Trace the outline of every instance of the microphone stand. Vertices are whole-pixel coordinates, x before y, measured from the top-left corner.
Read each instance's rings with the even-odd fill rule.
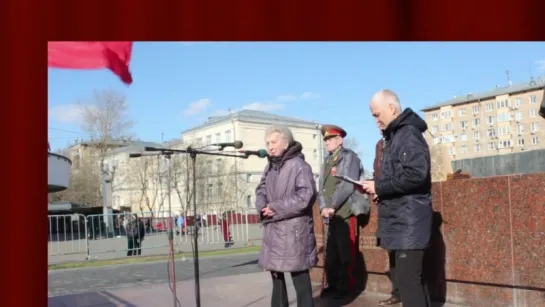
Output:
[[[138,157],[153,156],[163,156],[166,158],[167,162],[168,175],[167,182],[168,187],[167,191],[168,199],[169,223],[168,231],[167,233],[169,244],[170,255],[169,256],[169,271],[171,290],[173,294],[173,306],[177,307],[178,297],[177,299],[176,282],[175,272],[174,241],[173,243],[174,235],[174,221],[172,216],[171,193],[171,156],[173,153],[169,151],[162,151],[157,154],[152,154],[148,153],[144,154],[130,154],[129,157],[134,158]]]
[[[239,158],[247,158],[247,155],[241,155],[224,153],[207,151],[194,149],[191,146],[184,150],[150,147],[145,147],[144,151],[159,151],[163,155],[168,155],[170,160],[171,154],[189,154],[192,162],[193,182],[192,193],[193,200],[194,236],[194,262],[195,296],[196,307],[201,307],[200,292],[200,273],[199,266],[198,243],[198,230],[196,220],[197,213],[196,190],[196,159],[198,154],[217,156],[223,156]],[[174,270],[174,254],[172,252],[171,260],[173,272]],[[176,307],[176,300],[175,286],[174,289],[174,307]],[[169,240],[171,240],[173,234],[172,231],[169,235]],[[169,201],[169,210],[171,210],[170,205]]]

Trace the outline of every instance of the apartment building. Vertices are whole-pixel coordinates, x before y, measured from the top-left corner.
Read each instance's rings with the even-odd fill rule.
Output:
[[[72,161],[72,167],[77,170],[83,161],[89,162],[94,161],[97,157],[99,152],[98,147],[103,143],[99,143],[91,141],[80,141],[71,146],[67,150],[67,154],[68,158]],[[133,143],[129,140],[117,140],[115,141],[109,141],[107,144],[107,148],[110,150],[127,146]]]
[[[202,125],[183,131],[181,135],[184,144],[193,144],[203,146],[215,143],[228,142],[239,140],[243,142],[245,150],[257,150],[265,147],[265,129],[271,125],[276,124],[286,125],[291,129],[295,139],[301,143],[306,160],[311,166],[316,179],[318,178],[323,154],[323,144],[319,123],[289,117],[281,116],[265,112],[250,110],[244,110],[227,115],[209,118],[207,122]],[[230,205],[237,208],[253,208],[255,203],[255,190],[268,160],[252,156],[247,159],[241,159],[225,157],[213,157],[214,162],[209,164],[209,168],[214,168],[214,164],[219,165],[236,179],[232,180],[219,180],[216,184],[212,183],[208,188],[215,191],[235,188],[233,194],[234,203]],[[224,152],[232,152],[233,148],[226,148]]]
[[[425,120],[428,124],[429,132],[425,134],[430,147],[440,146],[445,148],[452,160],[456,160],[505,154],[545,148],[544,121],[538,114],[539,105],[543,98],[545,86],[545,79],[539,78],[530,82],[502,87],[497,87],[493,90],[475,94],[468,94],[462,97],[455,97],[448,101],[424,108]]]
[[[246,150],[257,150],[265,147],[264,133],[267,127],[273,124],[282,124],[290,127],[296,140],[302,144],[306,160],[311,166],[317,181],[323,156],[323,143],[320,131],[321,126],[317,123],[253,110],[244,110],[227,115],[209,118],[205,123],[182,132],[180,139],[160,144],[146,143],[150,146],[177,149],[185,149],[189,147],[213,150],[210,144],[227,142],[242,141]],[[268,160],[252,156],[246,159],[221,156],[198,155],[196,166],[197,208],[203,214],[220,214],[224,211],[253,209],[255,205],[255,190]],[[144,147],[142,143],[111,150],[105,160],[106,164],[116,168],[112,188],[112,205],[114,209],[129,207],[134,211],[166,211],[168,207],[168,163],[163,157],[152,157],[129,158],[129,153],[142,152]],[[191,161],[188,155],[176,154],[170,158],[171,183],[170,198],[172,212],[181,213],[192,207],[192,198],[187,195],[187,188],[191,197],[193,179]],[[234,149],[227,147],[222,153],[234,154]]]

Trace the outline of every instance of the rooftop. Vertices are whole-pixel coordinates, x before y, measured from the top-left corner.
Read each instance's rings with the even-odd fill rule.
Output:
[[[468,103],[496,97],[500,95],[510,94],[534,90],[545,89],[545,77],[539,77],[539,78],[522,83],[510,85],[509,86],[497,87],[492,90],[482,92],[474,94],[470,93],[464,96],[455,96],[453,99],[423,108],[421,111],[425,112],[437,109],[444,106],[464,104]]]
[[[186,130],[181,133],[183,134],[188,133],[208,127],[217,124],[227,122],[233,120],[243,121],[264,122],[268,123],[279,122],[289,125],[294,125],[315,126],[320,124],[317,122],[291,117],[283,116],[261,111],[243,109],[243,110],[226,115],[209,117],[207,121],[203,124]]]
[[[130,144],[126,146],[113,149],[109,151],[108,151],[107,155],[110,156],[122,153],[142,152],[144,148],[144,147],[148,146],[153,147],[161,147],[161,144],[152,142],[136,141],[135,141]]]

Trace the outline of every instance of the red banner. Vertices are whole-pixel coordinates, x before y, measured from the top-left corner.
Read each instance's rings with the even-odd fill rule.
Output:
[[[129,67],[132,51],[133,42],[113,42],[99,41],[91,42],[87,41],[77,42],[48,42],[48,66],[56,68],[77,69],[99,69],[108,68],[115,74],[120,77],[123,82],[127,84],[132,84],[132,77],[129,71]]]

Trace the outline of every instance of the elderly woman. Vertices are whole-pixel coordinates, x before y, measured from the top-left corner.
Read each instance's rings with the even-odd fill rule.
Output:
[[[288,307],[288,300],[284,273],[289,272],[296,291],[298,307],[304,307],[313,306],[312,288],[309,273],[309,269],[316,265],[317,261],[316,245],[313,227],[312,207],[316,198],[316,187],[311,168],[304,158],[302,151],[302,145],[298,142],[294,141],[292,133],[287,127],[279,126],[273,126],[266,129],[265,138],[269,160],[256,191],[256,208],[261,216],[264,227],[264,234],[259,261],[260,268],[271,272],[273,286],[271,306]]]

